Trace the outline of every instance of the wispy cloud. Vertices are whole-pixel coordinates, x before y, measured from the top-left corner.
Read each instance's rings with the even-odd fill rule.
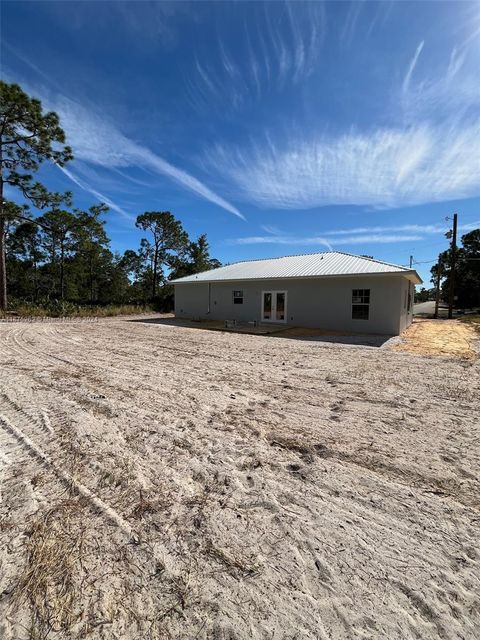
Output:
[[[128,213],[122,208],[116,204],[109,198],[95,189],[86,182],[78,177],[70,170],[64,167],[57,165],[58,169],[64,173],[69,179],[83,190],[92,194],[101,202],[106,204],[110,209],[115,211],[128,219],[133,220],[134,216]]]
[[[54,110],[59,114],[69,142],[75,150],[75,155],[78,159],[108,168],[123,168],[135,166],[147,168],[166,176],[192,192],[228,211],[243,220],[245,218],[236,207],[209,188],[199,180],[185,171],[173,165],[143,146],[136,143],[125,136],[111,123],[99,116],[94,114],[78,103],[64,97],[57,97],[53,105]]]
[[[75,101],[59,93],[51,94],[45,89],[38,91],[35,87],[24,85],[32,96],[40,96],[43,106],[58,113],[69,144],[74,148],[74,158],[109,169],[118,169],[132,167],[145,168],[167,177],[192,192],[244,220],[243,214],[233,205],[192,175],[170,163],[147,148],[135,142],[122,134],[114,124]],[[77,184],[93,194],[94,189],[81,180],[83,185]],[[114,204],[111,208],[121,213],[121,208]],[[36,69],[34,65],[26,61],[32,69]],[[69,177],[74,181],[73,173]],[[103,201],[108,202],[104,195]]]
[[[155,169],[159,173],[164,174],[191,191],[235,215],[240,219],[245,220],[244,216],[236,207],[214,192],[195,177],[169,163],[160,157],[143,147],[135,145],[131,158],[138,161],[139,165],[149,167]]]
[[[451,53],[448,67],[447,72],[447,79],[453,79],[458,73],[462,67],[465,61],[466,56],[464,51],[459,51],[455,46]]]
[[[344,46],[350,46],[355,33],[356,26],[363,4],[362,0],[358,0],[355,2],[351,3],[348,10],[346,19],[340,35],[340,40]]]
[[[453,47],[443,67],[436,75],[429,74],[417,77],[416,67],[420,55],[424,47],[424,40],[418,46],[405,75],[399,95],[395,96],[397,107],[400,106],[403,118],[407,123],[415,123],[420,120],[449,121],[460,127],[465,116],[470,112],[478,114],[478,108],[480,104],[480,85],[478,81],[478,63],[475,59],[475,53],[471,57],[470,64],[467,64],[472,48],[464,42],[461,47]]]
[[[384,244],[395,244],[399,242],[412,241],[417,241],[423,238],[418,235],[394,235],[372,234],[367,235],[361,234],[335,238],[320,236],[303,236],[281,235],[254,236],[231,239],[228,243],[239,245],[273,244],[280,245],[315,246],[323,246],[332,251],[334,246],[351,245]]]
[[[281,235],[282,233],[278,227],[270,225],[261,225],[261,229],[267,233],[275,235]]]
[[[262,93],[287,86],[295,86],[310,76],[314,71],[321,53],[326,21],[324,4],[320,2],[302,3],[301,9],[289,2],[249,4],[249,21],[244,23],[244,29],[238,29],[234,49],[222,31],[219,35],[217,56],[212,57],[211,49],[195,54],[195,75],[184,78],[191,103],[198,109],[224,109],[226,102],[231,107],[240,107],[253,98],[258,99]],[[230,4],[228,8],[229,18],[235,10]],[[203,60],[208,54],[208,61]]]
[[[48,2],[45,10],[49,12],[53,18],[59,22],[68,20],[71,29],[96,31],[104,33],[105,28],[126,38],[129,38],[129,47],[147,50],[160,47],[167,49],[174,47],[177,42],[177,15],[192,12],[194,8],[189,3],[175,2],[167,0],[160,2],[141,2],[134,0],[130,2],[116,2]]]
[[[323,246],[332,251],[332,244],[325,239],[320,237],[311,237],[307,238],[303,237],[287,236],[268,235],[266,236],[253,236],[236,238],[228,241],[230,244],[245,245],[267,244],[284,245],[304,245]]]
[[[374,233],[389,233],[402,232],[411,233],[434,234],[441,234],[446,232],[449,228],[446,222],[444,225],[438,224],[421,225],[419,224],[411,224],[392,226],[382,226],[360,227],[345,229],[330,230],[325,232],[325,235],[334,235],[338,236],[365,233],[369,234]],[[476,228],[480,224],[480,220],[473,223],[459,225],[458,230],[468,230]]]
[[[278,228],[265,225],[260,227],[269,235],[241,237],[228,240],[229,244],[242,245],[270,244],[283,245],[312,246],[324,246],[331,250],[336,246],[378,244],[394,244],[402,242],[415,242],[423,240],[425,235],[443,235],[448,229],[446,224],[412,224],[388,226],[355,227],[348,229],[336,229],[324,231],[320,234],[313,234],[309,236],[283,234]],[[459,231],[468,231],[478,228],[480,224],[480,219],[473,222],[457,226]]]
[[[420,55],[423,49],[425,43],[423,39],[419,44],[411,61],[409,65],[405,76],[403,82],[402,86],[402,90],[405,94],[408,91],[412,75],[414,71]]]
[[[363,205],[381,208],[392,208],[480,196],[480,87],[472,47],[453,48],[445,57],[443,68],[440,61],[435,60],[436,75],[419,75],[419,58],[427,52],[426,40],[418,44],[401,80],[391,91],[393,107],[389,112],[392,124],[359,128],[352,125],[333,135],[320,129],[303,132],[293,125],[283,130],[276,129],[273,140],[267,135],[235,146],[218,143],[204,155],[204,165],[233,185],[232,195],[265,208],[308,209],[329,205]],[[354,27],[359,11],[352,7],[346,25],[347,32]]]
[[[367,133],[350,132],[336,137],[312,136],[307,139],[290,139],[280,147],[267,141],[262,145],[256,143],[247,149],[231,149],[217,144],[205,160],[211,169],[235,184],[240,197],[267,208],[305,209],[334,204],[370,205],[388,208],[470,197],[480,194],[480,119],[458,128],[453,125],[436,126],[426,124],[404,129],[377,129]]]

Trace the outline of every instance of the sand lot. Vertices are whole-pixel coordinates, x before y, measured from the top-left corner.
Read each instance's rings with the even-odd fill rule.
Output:
[[[376,639],[480,639],[480,380],[478,359],[442,358],[363,347],[271,337],[230,334],[124,320],[107,320],[94,323],[0,324],[0,638],[20,640],[48,638],[278,640],[365,638]]]
[[[466,358],[477,358],[479,353],[478,344],[478,333],[472,324],[467,324],[457,320],[430,320],[416,319],[403,334],[400,342],[394,346],[392,350],[428,355],[439,355]]]

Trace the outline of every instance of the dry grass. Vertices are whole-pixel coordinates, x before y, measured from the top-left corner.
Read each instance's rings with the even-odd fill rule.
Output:
[[[146,513],[155,513],[158,508],[153,501],[145,498],[142,490],[140,490],[139,501],[135,506],[132,511],[131,516],[135,519],[142,519]]]
[[[477,314],[467,315],[461,318],[460,319],[461,322],[471,325],[477,332],[480,332],[480,313],[475,313]]]
[[[437,355],[474,359],[478,356],[475,344],[478,338],[473,325],[464,323],[458,320],[416,320],[402,335],[402,341],[393,347],[393,351],[402,351],[424,355]]]
[[[45,638],[52,632],[68,632],[76,620],[78,613],[74,613],[78,587],[75,577],[80,571],[82,554],[83,538],[79,524],[81,520],[82,504],[76,499],[67,499],[53,507],[32,523],[27,533],[27,562],[14,594],[13,609],[26,602],[30,607],[31,619],[30,638],[37,640]]]
[[[224,566],[228,571],[234,575],[249,576],[256,574],[260,570],[260,566],[253,557],[247,558],[244,557],[238,553],[232,551],[228,551],[217,546],[211,539],[207,539],[205,546],[205,553]]]
[[[100,306],[101,305],[84,305],[72,303],[65,301],[46,301],[43,303],[35,303],[19,301],[13,305],[13,310],[8,314],[2,314],[0,311],[0,318],[10,317],[31,318],[88,318],[122,316],[126,316],[146,313],[150,313],[154,310],[151,305],[141,304],[112,304]]]

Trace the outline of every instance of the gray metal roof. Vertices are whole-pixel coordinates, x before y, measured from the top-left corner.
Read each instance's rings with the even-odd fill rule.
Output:
[[[174,284],[201,282],[232,281],[290,278],[307,278],[370,274],[401,274],[417,284],[422,282],[416,271],[401,266],[350,254],[335,251],[329,252],[297,255],[266,259],[238,262],[222,267],[169,281]]]

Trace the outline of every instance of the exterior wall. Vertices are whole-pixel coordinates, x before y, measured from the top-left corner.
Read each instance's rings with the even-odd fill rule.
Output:
[[[400,327],[400,334],[410,325],[413,320],[413,309],[415,286],[405,278],[402,278],[401,295],[401,304]]]
[[[229,282],[175,284],[175,313],[177,317],[218,320],[261,321],[262,292],[270,290],[275,291],[287,291],[287,306],[286,311],[287,323],[291,325],[363,333],[375,333],[389,335],[397,335],[410,324],[412,313],[403,308],[406,290],[408,303],[408,287],[414,288],[406,278],[399,276],[364,276],[312,279]],[[352,289],[370,289],[370,307],[368,320],[352,319]],[[244,300],[243,305],[233,304],[233,290],[243,290]]]
[[[192,318],[204,318],[208,317],[208,305],[209,285],[206,283],[199,283],[195,284],[191,284],[175,285],[174,301],[175,317]]]

